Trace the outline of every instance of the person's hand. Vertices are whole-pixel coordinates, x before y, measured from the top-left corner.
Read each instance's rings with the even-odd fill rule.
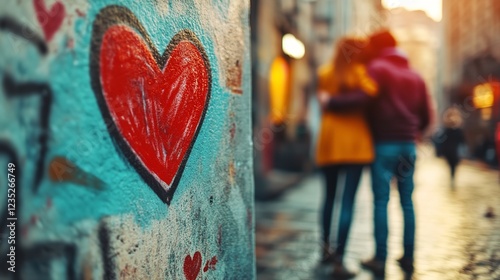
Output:
[[[320,105],[323,110],[327,109],[330,98],[329,94],[326,92],[320,92],[318,93],[318,97],[319,103]]]

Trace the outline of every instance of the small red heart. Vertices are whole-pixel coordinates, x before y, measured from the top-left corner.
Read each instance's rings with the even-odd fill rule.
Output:
[[[200,271],[202,264],[202,258],[201,254],[199,251],[195,252],[193,258],[189,255],[186,256],[184,262],[183,268],[184,272],[184,274],[187,280],[195,280],[197,277]]]
[[[181,176],[188,157],[204,118],[209,99],[211,79],[208,58],[198,38],[190,30],[182,30],[173,37],[164,54],[160,55],[137,18],[126,7],[110,6],[102,10],[94,22],[91,57],[91,69],[92,83],[105,121],[111,120],[109,130],[115,141],[126,157],[143,178],[162,200],[169,204]]]
[[[44,0],[33,0],[33,3],[38,21],[42,28],[44,33],[44,35],[47,41],[50,41],[55,33],[60,27],[62,23],[65,16],[65,7],[61,2],[57,2],[53,4],[49,11],[45,5]]]

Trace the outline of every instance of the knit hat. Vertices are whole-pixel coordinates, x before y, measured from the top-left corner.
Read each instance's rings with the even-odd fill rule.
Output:
[[[382,30],[372,34],[369,38],[370,46],[373,52],[378,54],[381,51],[386,48],[396,47],[397,45],[397,41],[389,30]]]

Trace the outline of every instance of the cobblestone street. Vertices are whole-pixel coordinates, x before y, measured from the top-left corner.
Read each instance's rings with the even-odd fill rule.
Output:
[[[451,186],[447,167],[444,160],[435,158],[432,149],[422,146],[419,150],[415,180],[414,200],[417,218],[417,239],[415,269],[414,275],[404,275],[396,261],[402,254],[402,217],[397,190],[393,189],[389,206],[390,231],[389,240],[389,254],[386,269],[386,279],[417,279],[421,280],[472,279],[500,279],[500,189],[497,172],[473,162],[463,162],[458,168],[455,186]],[[320,252],[319,221],[319,213],[323,192],[322,177],[318,174],[312,174],[277,200],[256,203],[256,219],[257,267],[258,279],[332,279],[331,267],[319,265]],[[359,262],[374,255],[372,199],[369,176],[366,170],[357,194],[355,215],[349,239],[345,261],[348,268],[357,272],[356,280],[376,279],[371,273],[361,268]],[[485,216],[489,207],[493,208],[495,216],[491,218]],[[334,217],[339,214],[336,208]],[[334,218],[333,227],[336,227]]]

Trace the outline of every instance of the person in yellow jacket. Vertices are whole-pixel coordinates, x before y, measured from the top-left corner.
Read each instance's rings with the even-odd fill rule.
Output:
[[[353,206],[363,167],[371,163],[374,159],[374,150],[370,130],[362,108],[343,112],[333,112],[328,110],[326,102],[332,96],[344,94],[357,90],[376,95],[378,90],[375,82],[369,77],[364,64],[368,58],[369,48],[366,40],[346,37],[337,43],[333,61],[319,68],[318,73],[318,96],[322,109],[321,122],[316,150],[316,163],[324,175],[326,189],[321,220],[322,224],[322,233],[323,251],[322,262],[334,262],[334,273],[341,276],[350,277],[355,275],[344,267],[342,257],[344,252],[353,214]],[[337,244],[334,252],[330,246],[330,231],[334,201],[337,190],[337,183],[340,173],[345,173],[345,184],[342,192],[340,218],[338,224]]]

